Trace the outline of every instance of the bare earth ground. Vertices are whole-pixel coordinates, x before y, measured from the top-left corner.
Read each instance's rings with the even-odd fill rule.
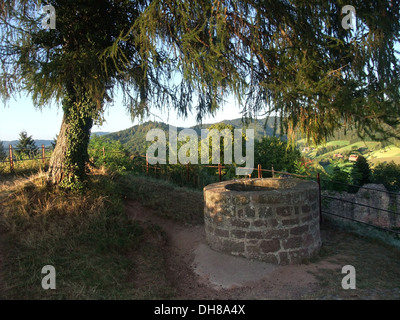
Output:
[[[324,298],[329,299],[337,297],[325,296],[314,296],[320,289],[320,281],[313,275],[321,271],[336,270],[340,273],[343,264],[334,263],[332,257],[308,264],[285,266],[273,266],[266,264],[266,272],[260,275],[260,279],[255,279],[230,286],[218,286],[218,282],[212,281],[212,275],[205,272],[199,273],[196,263],[205,258],[200,251],[205,249],[206,243],[204,225],[185,225],[159,216],[136,201],[127,201],[126,210],[130,218],[144,222],[150,222],[161,226],[166,234],[166,239],[164,250],[167,272],[167,276],[177,291],[176,299],[244,299],[248,300],[265,299],[314,299]],[[226,255],[221,253],[220,266],[214,267],[217,272],[224,268],[224,263],[228,263]],[[235,273],[228,275],[234,283]]]

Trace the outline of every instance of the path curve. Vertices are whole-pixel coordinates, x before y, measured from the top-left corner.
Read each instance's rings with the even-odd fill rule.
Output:
[[[178,292],[178,299],[246,299],[250,300],[261,299],[310,299],[317,298],[313,295],[320,290],[318,280],[310,273],[317,273],[321,269],[336,269],[341,267],[328,261],[322,261],[305,265],[274,266],[270,264],[227,255],[213,251],[206,245],[204,225],[187,225],[158,216],[151,210],[144,207],[137,201],[126,201],[126,211],[129,218],[144,222],[150,222],[158,225],[165,231],[167,240],[164,248],[167,268],[168,277]]]

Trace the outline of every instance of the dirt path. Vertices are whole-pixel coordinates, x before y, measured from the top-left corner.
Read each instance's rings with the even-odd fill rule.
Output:
[[[320,284],[313,274],[323,269],[341,269],[341,266],[325,260],[305,265],[287,266],[276,266],[272,268],[261,278],[254,281],[247,281],[238,285],[227,288],[217,286],[211,280],[212,275],[197,272],[196,264],[203,258],[198,253],[206,248],[206,244],[204,226],[200,225],[194,226],[181,224],[158,216],[148,209],[143,207],[139,202],[129,200],[126,204],[126,211],[130,218],[145,222],[151,222],[160,226],[165,231],[167,239],[164,249],[168,276],[173,285],[178,291],[177,299],[247,299],[251,300],[260,299],[306,299],[321,298],[314,295],[320,290]],[[222,253],[221,255],[221,269],[226,258]],[[231,278],[236,276],[231,274]]]

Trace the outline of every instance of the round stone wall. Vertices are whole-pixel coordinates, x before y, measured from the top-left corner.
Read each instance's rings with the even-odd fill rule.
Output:
[[[321,245],[319,222],[320,216],[318,203],[319,199],[319,190],[316,182],[297,179],[267,178],[269,179],[247,179],[226,181],[209,185],[204,188],[205,212],[205,226],[207,241],[212,249],[230,254],[282,265],[300,263],[317,252]]]

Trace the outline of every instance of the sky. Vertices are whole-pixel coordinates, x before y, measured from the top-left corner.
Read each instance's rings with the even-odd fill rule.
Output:
[[[21,97],[16,100],[11,98],[6,104],[0,101],[0,141],[18,140],[20,132],[25,130],[33,139],[40,140],[53,140],[59,132],[61,125],[63,113],[61,108],[54,104],[50,107],[46,107],[41,110],[35,109],[31,100],[29,97]],[[92,129],[92,132],[115,132],[129,128],[139,123],[139,121],[132,122],[129,115],[117,97],[115,104],[107,109],[105,115],[106,122],[100,127],[95,125]],[[189,115],[187,119],[178,118],[177,114],[171,110],[168,114],[153,110],[155,115],[145,120],[161,121],[175,126],[188,127],[196,125],[195,114]],[[241,118],[239,107],[233,102],[225,104],[223,109],[216,114],[214,118],[210,117],[205,117],[202,123],[211,123],[239,118]]]

